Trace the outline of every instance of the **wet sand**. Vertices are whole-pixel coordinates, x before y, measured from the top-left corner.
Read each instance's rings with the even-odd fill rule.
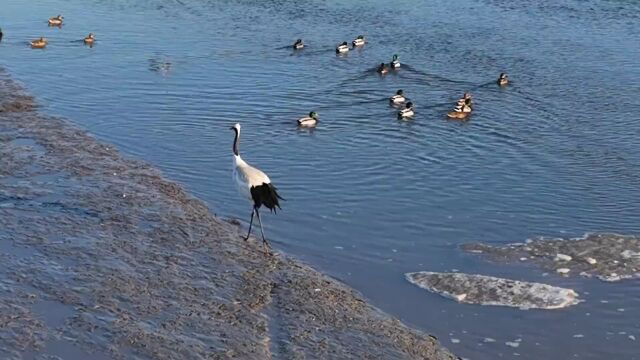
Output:
[[[161,172],[146,164],[121,156],[115,148],[101,143],[64,120],[39,113],[34,99],[0,69],[0,301],[0,359],[123,359],[135,356],[144,359],[216,359],[223,358],[266,359],[270,358],[455,359],[434,337],[408,327],[367,303],[356,291],[283,254],[264,255],[260,240],[242,241],[243,228],[214,216],[203,203],[187,194],[182,187],[163,178]]]

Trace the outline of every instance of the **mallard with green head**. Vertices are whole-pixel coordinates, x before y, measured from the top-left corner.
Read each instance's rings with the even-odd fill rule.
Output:
[[[398,118],[403,119],[413,117],[414,113],[414,110],[412,102],[407,102],[404,109],[399,110],[398,114]]]
[[[397,90],[396,94],[391,97],[390,98],[390,102],[393,104],[401,104],[405,102],[406,100],[406,98],[404,96],[403,90],[399,89],[401,90]]]
[[[336,53],[345,53],[349,51],[348,43],[345,41],[344,41],[336,47]]]
[[[399,56],[396,54],[394,54],[392,58],[392,60],[390,64],[390,67],[394,69],[400,68],[401,65],[399,60]]]
[[[311,111],[308,116],[309,117],[304,117],[297,120],[297,122],[298,126],[303,127],[315,127],[319,122],[318,114],[314,111]]]

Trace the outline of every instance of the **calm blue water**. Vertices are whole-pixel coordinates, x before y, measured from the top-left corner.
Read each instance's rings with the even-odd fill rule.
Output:
[[[558,278],[533,268],[494,266],[460,252],[456,246],[466,242],[510,243],[537,236],[572,237],[595,231],[640,233],[640,44],[640,1],[564,0],[559,2],[458,0],[437,2],[328,0],[322,1],[92,0],[2,0],[0,21],[6,36],[0,46],[0,65],[5,67],[36,96],[47,112],[67,117],[100,139],[117,145],[126,155],[151,162],[204,201],[220,216],[247,219],[251,208],[236,193],[230,176],[232,132],[228,127],[238,121],[244,126],[241,148],[244,159],[266,171],[287,200],[278,216],[264,216],[267,234],[277,248],[300,258],[351,285],[384,310],[417,327],[435,334],[458,355],[471,359],[519,358],[524,359],[640,359],[640,285],[636,282],[605,284],[592,280]],[[420,290],[404,280],[405,271],[447,271],[452,269],[540,281],[576,289],[587,302],[566,310],[546,312],[460,305]],[[446,121],[444,114],[465,90],[474,93],[476,110],[467,124]],[[417,108],[412,122],[399,122],[385,99],[401,87]],[[370,44],[341,58],[333,53],[334,45],[360,34],[366,34]],[[388,62],[395,52],[407,66],[383,79],[372,71],[382,61]],[[295,120],[313,110],[319,112],[322,122],[314,132],[296,130]],[[43,35],[51,39],[47,50],[31,50],[26,42]],[[493,83],[501,71],[509,72],[513,85],[501,90]],[[46,27],[46,19],[59,13],[67,18],[62,29]],[[309,47],[298,53],[282,48],[301,36]],[[78,41],[93,31],[98,44],[90,49]],[[507,347],[504,342],[522,338],[519,348]],[[496,343],[482,343],[484,337],[496,338]]]

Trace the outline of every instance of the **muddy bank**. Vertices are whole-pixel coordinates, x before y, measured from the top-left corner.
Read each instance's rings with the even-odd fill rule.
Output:
[[[368,304],[357,292],[282,254],[265,256],[259,241],[240,239],[244,230],[213,216],[204,204],[188,195],[181,187],[164,179],[158,171],[140,162],[121,157],[114,148],[102,144],[62,120],[37,113],[34,101],[0,70],[0,296],[0,359],[125,359],[218,359],[227,358],[260,359],[332,358],[385,359],[456,359],[432,337],[407,327]]]
[[[516,307],[522,309],[558,309],[578,304],[578,294],[571,289],[561,288],[544,284],[474,274],[456,273],[440,273],[423,271],[405,274],[407,280],[415,285],[431,292],[436,293],[461,303],[472,304]]]
[[[468,252],[480,254],[495,262],[530,262],[561,275],[590,277],[595,276],[604,281],[618,281],[623,279],[640,278],[640,237],[614,234],[588,234],[581,238],[571,239],[542,239],[529,240],[524,243],[511,244],[503,246],[494,246],[478,243],[462,245],[462,249]]]

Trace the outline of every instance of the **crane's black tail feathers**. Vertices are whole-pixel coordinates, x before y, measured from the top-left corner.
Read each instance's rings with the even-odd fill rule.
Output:
[[[277,193],[277,189],[270,183],[264,183],[258,186],[253,186],[250,190],[251,195],[254,202],[254,207],[257,209],[263,205],[268,208],[272,212],[277,213],[277,209],[281,209],[280,207],[279,200],[285,200]]]

